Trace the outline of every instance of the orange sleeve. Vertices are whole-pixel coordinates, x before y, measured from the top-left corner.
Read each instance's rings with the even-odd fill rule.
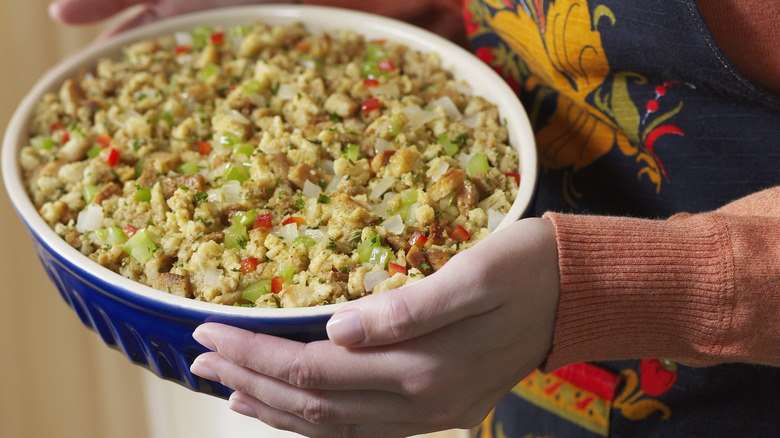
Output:
[[[369,12],[394,18],[425,28],[465,47],[467,41],[462,16],[462,0],[404,0],[382,1],[348,0],[301,0],[303,4],[339,7]]]
[[[780,186],[744,198],[711,213],[677,215],[667,220],[652,220],[548,213],[544,216],[555,225],[558,242],[561,288],[552,349],[544,368],[549,371],[573,362],[661,357],[694,366],[704,366],[727,362],[741,362],[780,365]]]

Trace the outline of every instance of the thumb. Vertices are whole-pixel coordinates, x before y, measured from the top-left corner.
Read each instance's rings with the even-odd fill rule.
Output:
[[[469,274],[467,270],[462,269],[466,259],[464,253],[452,258],[441,270],[422,280],[398,289],[367,296],[353,302],[332,316],[327,325],[327,332],[331,341],[339,346],[362,347],[391,344],[414,338],[445,326],[464,318],[490,310],[484,300],[477,300],[475,288],[467,286],[476,282],[476,275]]]

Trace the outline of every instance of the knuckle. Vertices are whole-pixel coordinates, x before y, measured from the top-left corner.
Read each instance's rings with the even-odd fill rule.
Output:
[[[405,338],[412,330],[415,322],[410,311],[408,304],[405,299],[391,299],[389,301],[388,316],[387,314],[388,327],[392,336],[397,339],[400,338]]]
[[[302,354],[297,356],[296,356],[289,366],[287,379],[289,383],[299,388],[315,388],[319,380],[316,371],[306,358],[308,355]]]
[[[303,401],[300,416],[305,420],[313,424],[324,424],[330,422],[333,417],[331,408],[324,399],[318,396],[309,394]]]

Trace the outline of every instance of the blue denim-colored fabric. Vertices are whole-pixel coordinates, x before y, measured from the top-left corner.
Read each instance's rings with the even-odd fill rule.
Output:
[[[653,154],[662,173],[659,184],[653,183],[641,171],[646,162],[616,146],[595,160],[579,166],[552,165],[543,161],[535,214],[553,211],[664,218],[680,212],[693,213],[712,210],[755,191],[780,184],[780,98],[755,86],[735,68],[721,52],[706,27],[693,0],[587,0],[566,2],[575,7],[586,6],[595,17],[598,11],[609,11],[613,19],[601,19],[595,22],[610,71],[600,88],[586,99],[595,108],[624,84],[644,123],[675,126],[649,143],[632,138],[631,146]],[[666,420],[659,414],[632,420],[619,409],[612,409],[609,437],[780,437],[780,369],[753,365],[729,364],[704,368],[678,367],[675,385],[656,399],[668,406],[672,414]],[[518,84],[518,94],[529,112],[535,129],[540,132],[558,109],[555,91],[539,86],[522,86],[530,80],[529,60],[507,61],[506,51],[512,45],[490,30],[488,17],[494,18],[498,11],[544,16],[555,1],[474,1],[466,2],[467,24],[478,30],[469,32],[473,50],[511,81]],[[577,437],[591,434],[510,394],[496,407],[495,420],[502,423],[506,437]],[[599,363],[617,374],[629,370],[639,374],[639,361]],[[659,106],[655,112],[644,111],[645,102],[655,100]]]

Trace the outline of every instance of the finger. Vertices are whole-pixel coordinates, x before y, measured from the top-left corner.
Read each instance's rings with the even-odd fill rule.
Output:
[[[238,391],[232,394],[230,398],[230,408],[245,415],[249,414],[246,410],[250,411],[252,416],[274,428],[291,431],[309,437],[342,437],[346,436],[379,438],[406,437],[435,431],[437,429],[431,427],[417,424],[388,422],[372,424],[353,424],[347,423],[323,425],[309,422],[302,418],[285,411],[277,409],[248,394]]]
[[[454,257],[441,269],[431,276],[396,290],[370,295],[359,299],[332,316],[327,325],[328,338],[337,345],[355,347],[362,347],[391,344],[410,339],[428,333],[465,318],[487,312],[495,308],[500,304],[477,293],[479,285],[483,283],[481,279],[482,271],[473,263],[470,251],[477,248],[473,248]]]
[[[249,368],[267,376],[282,380],[300,388],[317,389],[355,389],[398,390],[399,385],[396,376],[399,372],[399,367],[393,369],[388,363],[388,357],[385,352],[368,349],[353,351],[336,346],[326,341],[303,343],[251,332],[230,326],[212,323],[206,323],[196,328],[193,335],[196,341],[238,365]],[[403,366],[414,366],[414,360],[407,360]]]
[[[423,422],[427,419],[419,415],[419,410],[415,409],[399,395],[390,392],[370,390],[319,390],[298,388],[280,380],[263,375],[233,363],[216,353],[204,353],[193,362],[192,371],[202,377],[218,381],[224,385],[244,393],[256,395],[264,404],[293,414],[312,424],[366,423],[375,423],[401,421]]]
[[[144,8],[143,10],[127,19],[103,31],[96,39],[96,41],[100,41],[134,28],[157,21],[162,18],[153,8]]]
[[[68,24],[88,24],[104,20],[132,6],[139,4],[146,3],[146,0],[61,0],[50,5],[49,9],[49,13],[52,18],[57,21]]]

